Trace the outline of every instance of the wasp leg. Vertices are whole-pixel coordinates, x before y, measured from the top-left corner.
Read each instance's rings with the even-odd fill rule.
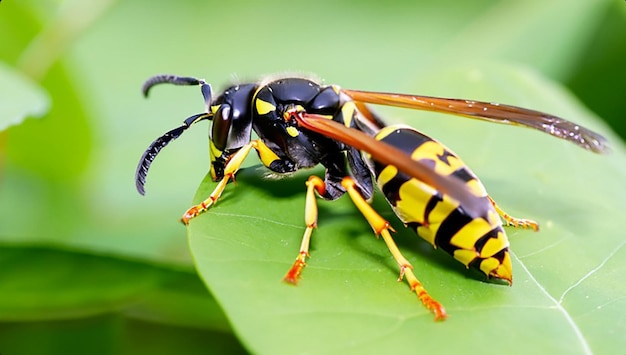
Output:
[[[259,143],[255,140],[245,145],[232,156],[224,168],[224,176],[210,195],[210,196],[199,204],[193,206],[186,211],[181,219],[184,224],[188,225],[190,220],[197,216],[211,207],[219,198],[223,192],[227,184],[235,175],[240,168],[243,162],[252,148],[256,149]]]
[[[313,229],[317,227],[318,212],[315,191],[322,196],[325,194],[326,190],[324,181],[320,178],[316,176],[311,176],[306,183],[307,187],[307,190],[305,206],[305,219],[306,227],[302,241],[299,254],[294,263],[283,279],[285,282],[296,285],[298,281],[301,273],[306,264],[305,259],[309,256],[308,252],[310,243],[311,236]]]
[[[374,210],[358,191],[355,183],[353,179],[349,177],[345,177],[342,182],[342,185],[347,191],[354,203],[369,223],[377,236],[381,235],[392,255],[400,267],[400,276],[398,281],[400,281],[405,277],[412,291],[415,291],[419,299],[427,309],[434,313],[436,320],[444,320],[447,316],[445,309],[441,304],[430,296],[422,284],[416,277],[413,272],[413,267],[409,262],[401,253],[391,236],[390,231],[393,231],[389,223]]]
[[[488,196],[489,200],[497,212],[508,225],[515,227],[519,227],[527,229],[529,228],[535,231],[539,231],[539,225],[536,221],[528,219],[522,219],[511,216],[501,209],[492,198]]]

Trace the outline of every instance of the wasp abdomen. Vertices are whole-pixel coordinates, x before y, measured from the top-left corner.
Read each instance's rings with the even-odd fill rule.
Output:
[[[415,178],[400,172],[392,165],[373,163],[374,171],[380,189],[400,219],[408,226],[414,229],[418,235],[437,248],[441,248],[468,267],[476,268],[488,276],[505,280],[511,282],[511,264],[508,248],[509,243],[496,210],[491,204],[484,187],[474,173],[451,151],[440,143],[411,128],[403,126],[390,126],[381,130],[374,138],[400,149],[413,159],[430,167],[439,174],[454,177],[463,181],[472,193],[484,199],[485,208],[488,212],[487,218],[470,216],[457,202],[434,188]]]

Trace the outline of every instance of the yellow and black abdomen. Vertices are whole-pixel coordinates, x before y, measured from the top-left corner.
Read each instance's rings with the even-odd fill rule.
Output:
[[[488,218],[469,216],[457,202],[428,185],[399,171],[393,166],[373,162],[373,169],[380,189],[400,219],[409,227],[416,230],[417,234],[437,248],[441,248],[466,266],[478,269],[489,277],[493,277],[511,282],[511,263],[508,247],[509,243],[497,212],[489,200],[486,190],[476,176],[455,154],[438,142],[412,128],[404,126],[388,126],[377,133],[375,138],[402,150],[413,159],[430,167],[438,174],[458,178],[464,182],[472,193],[483,198]]]

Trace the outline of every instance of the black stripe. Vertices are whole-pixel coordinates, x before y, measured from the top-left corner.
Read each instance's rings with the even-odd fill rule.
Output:
[[[477,179],[467,167],[463,166],[452,173],[451,176],[453,176],[465,182],[468,182],[472,180],[476,180]]]
[[[449,157],[453,157],[456,158],[456,156],[451,153],[451,152],[444,148],[444,152],[442,154],[438,155],[437,156],[438,160],[445,164],[449,166],[451,166],[451,165],[448,159]]]
[[[510,250],[508,249],[510,248],[506,247],[501,250],[492,256],[490,258],[494,258],[499,261],[500,264],[502,264],[504,260],[506,253]],[[477,257],[468,264],[468,267],[478,270],[482,272],[483,272],[480,268],[481,262],[487,258],[483,258]]]
[[[438,192],[434,195],[432,195],[425,207],[423,219],[426,223],[429,223],[429,216],[430,214],[434,209],[438,203],[443,201],[443,199],[442,195]]]
[[[399,191],[402,185],[406,183],[409,179],[407,175],[402,173],[398,172],[392,179],[387,182],[382,186],[381,185],[381,190],[390,204],[395,207],[400,199]],[[378,172],[376,175],[378,176]]]
[[[491,230],[484,235],[479,238],[475,243],[474,246],[476,250],[479,254],[482,253],[483,248],[490,239],[497,239],[498,237],[499,232],[501,232],[501,228],[499,226]]]
[[[394,131],[390,133],[386,136],[379,139],[377,139],[381,141],[391,145],[401,150],[410,156],[415,150],[425,143],[432,140],[432,139],[416,131],[409,129],[403,128],[399,128]]]
[[[407,228],[413,229],[417,234],[417,228],[423,226],[421,223],[414,221],[413,221],[406,224]]]
[[[472,218],[457,208],[448,215],[441,224],[435,236],[435,244],[453,256],[454,256],[454,251],[458,249],[458,247],[451,245],[450,242],[453,236],[462,228],[473,220]]]

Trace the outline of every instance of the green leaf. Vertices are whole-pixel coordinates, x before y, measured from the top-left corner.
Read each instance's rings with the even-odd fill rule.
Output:
[[[110,259],[82,254],[68,253],[39,248],[17,248],[4,246],[0,251],[1,277],[0,286],[1,290],[0,317],[4,321],[72,318],[103,313],[124,305],[148,290],[156,287],[159,280],[156,269],[126,261],[115,261]]]
[[[180,353],[183,348],[185,354],[206,354],[208,348],[212,354],[245,354],[244,350],[233,335],[220,332],[153,323],[128,319],[116,314],[109,314],[74,320],[62,320],[43,322],[0,323],[0,342],[3,353],[36,355],[61,354],[65,355],[78,354],[106,355],[115,354],[149,354],[154,355]]]
[[[626,55],[626,8],[623,3],[613,1],[604,18],[596,29],[592,40],[582,56],[577,62],[577,66],[567,84],[589,107],[613,127],[616,133],[620,134],[622,139],[626,139],[626,121],[623,116],[626,111],[626,101],[622,100],[623,83],[626,82],[626,68],[622,64],[622,60]],[[596,86],[595,83],[602,83]]]
[[[487,64],[432,74],[432,78],[419,78],[430,84],[424,91],[443,91],[446,83],[450,96],[494,100],[553,112],[606,133],[615,150],[611,156],[599,156],[532,130],[406,110],[384,110],[389,117],[403,117],[404,121],[450,145],[481,178],[494,199],[512,215],[539,220],[542,226],[540,233],[509,228],[515,277],[513,287],[485,283],[444,253],[433,249],[400,224],[378,194],[373,206],[399,230],[394,237],[429,292],[445,306],[450,316],[444,323],[436,323],[404,283],[397,283],[398,269],[382,241],[374,239],[371,229],[345,196],[334,202],[319,201],[319,228],[314,231],[310,258],[297,288],[280,282],[296,256],[304,227],[304,183],[309,172],[301,172],[289,180],[267,180],[263,168],[244,169],[237,177],[237,183],[229,185],[216,207],[193,220],[189,227],[190,244],[198,271],[223,308],[243,342],[255,353],[401,353],[413,348],[425,353],[498,353],[507,348],[520,353],[614,353],[625,349],[626,322],[624,316],[626,285],[621,271],[626,266],[624,234],[617,221],[623,218],[622,205],[625,199],[626,153],[622,144],[555,84],[525,69]],[[207,179],[198,190],[195,202],[207,197],[216,185]]]
[[[194,273],[165,269],[136,262],[106,257],[52,249],[16,247],[5,245],[0,250],[0,322],[14,322],[71,319],[100,315],[106,313],[119,313],[131,318],[164,324],[207,329],[229,332],[230,328],[220,308]]]
[[[50,100],[48,96],[44,90],[28,78],[12,68],[1,62],[0,63],[0,132],[6,129],[10,126],[18,124],[29,117],[41,117],[49,110]]]
[[[207,291],[196,273],[165,270],[159,269],[160,279],[158,286],[145,292],[134,302],[127,304],[123,311],[125,316],[148,322],[163,324],[206,329],[228,333],[232,331],[221,308]]]

